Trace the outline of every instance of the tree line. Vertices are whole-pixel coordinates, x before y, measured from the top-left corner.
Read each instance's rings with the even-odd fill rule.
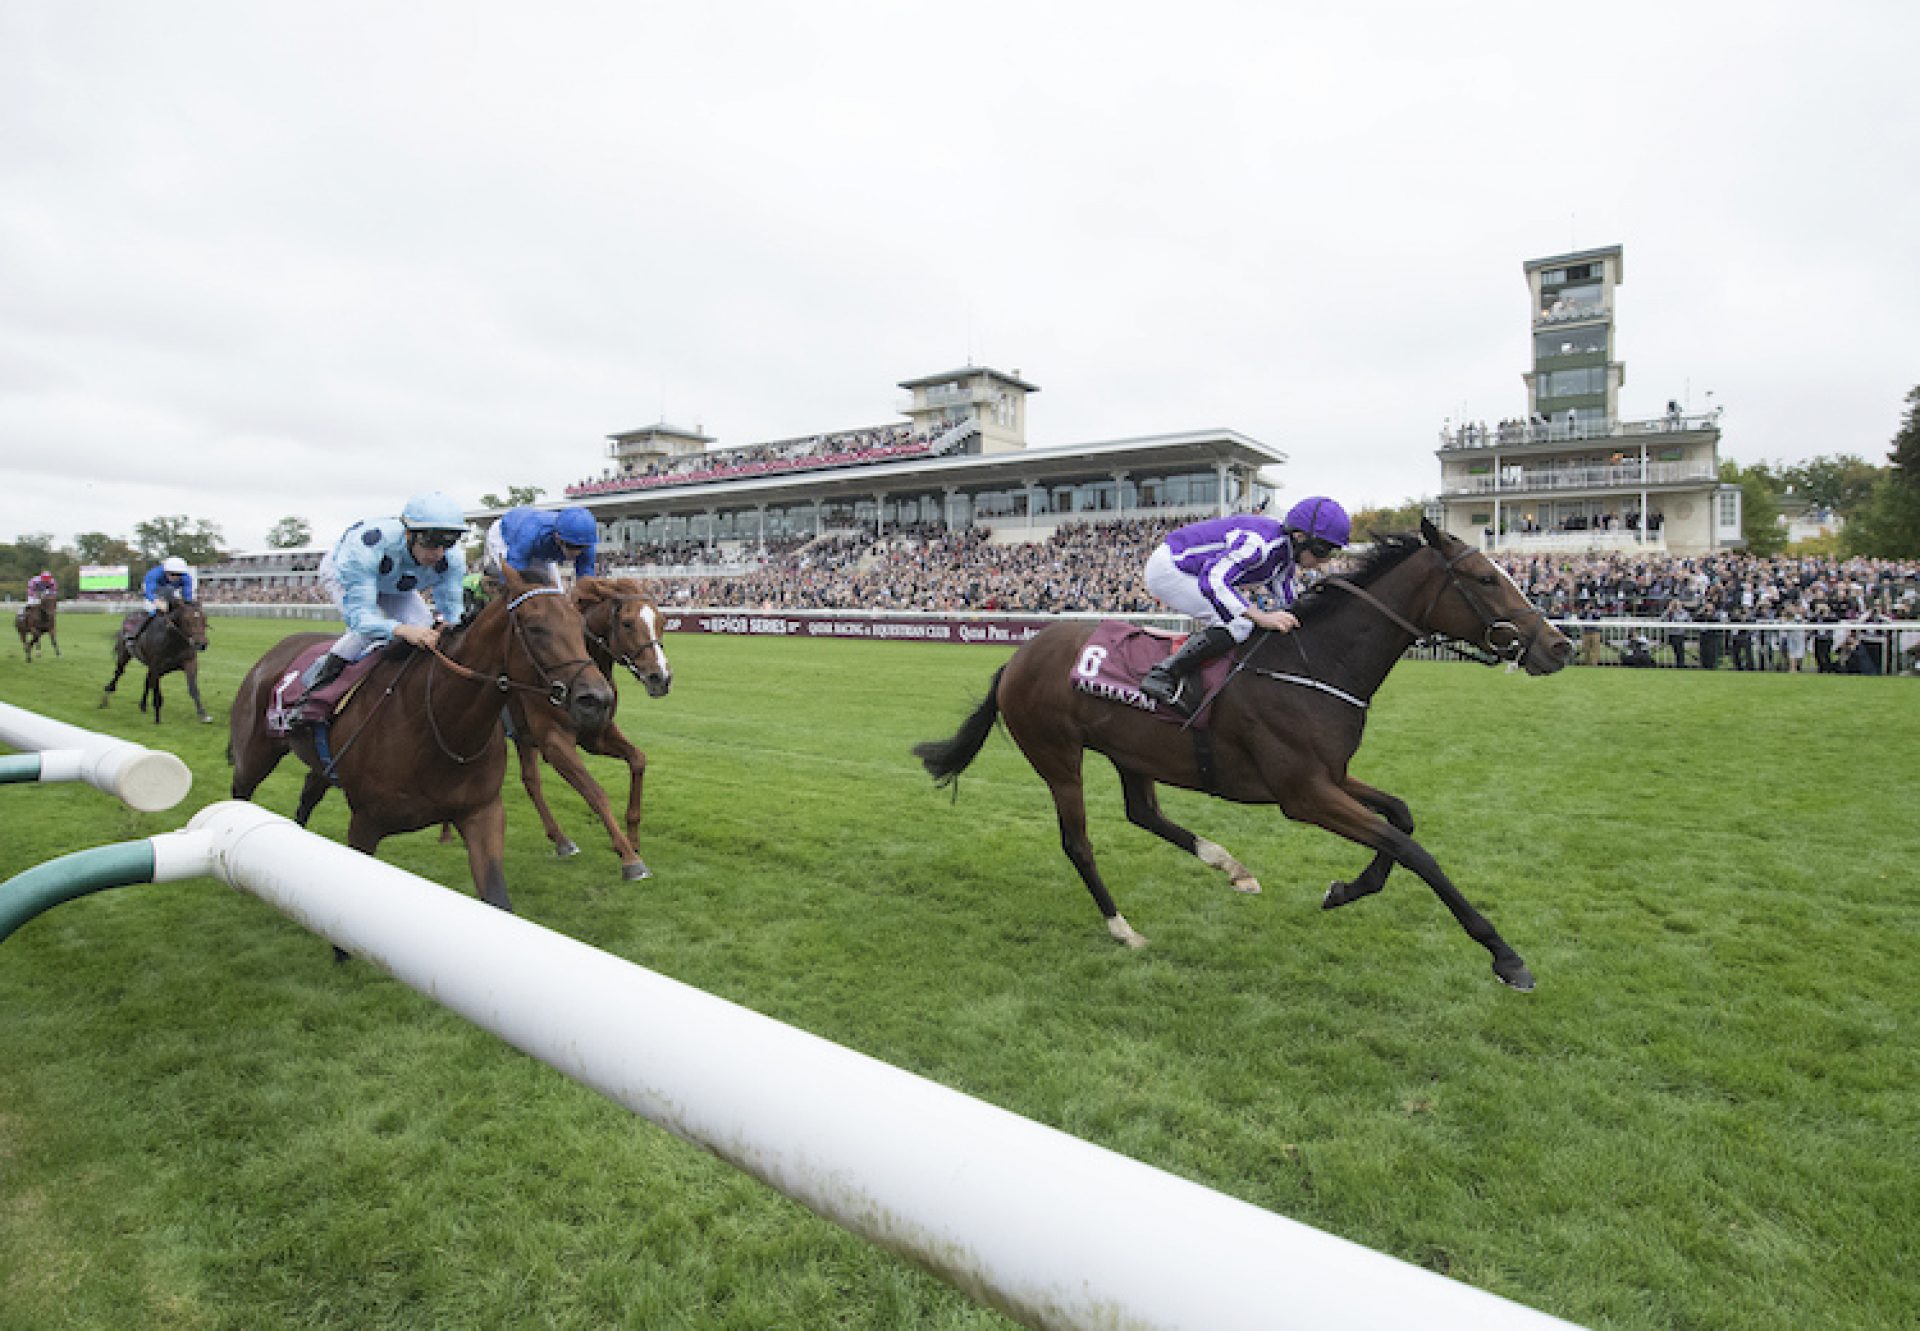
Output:
[[[78,594],[80,568],[84,565],[126,565],[129,587],[136,585],[150,567],[170,555],[178,555],[196,568],[228,559],[230,550],[219,526],[207,519],[174,514],[160,515],[135,524],[130,538],[99,531],[80,532],[69,545],[58,545],[49,533],[29,533],[10,544],[0,543],[0,597],[23,598],[27,580],[44,569],[53,572],[64,598]],[[309,543],[312,529],[306,519],[290,515],[273,524],[265,540],[269,548],[286,549]]]

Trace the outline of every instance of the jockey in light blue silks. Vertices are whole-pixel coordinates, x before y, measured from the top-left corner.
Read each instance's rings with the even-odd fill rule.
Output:
[[[351,525],[318,567],[318,578],[344,617],[348,630],[303,675],[304,695],[336,678],[347,664],[396,639],[427,650],[437,646],[440,629],[461,611],[465,562],[459,543],[468,532],[460,506],[441,492],[426,492],[409,499],[398,517],[370,518]],[[431,595],[431,608],[421,594]]]
[[[1155,701],[1189,710],[1179,701],[1183,683],[1200,666],[1246,640],[1256,627],[1286,634],[1300,623],[1290,610],[1297,594],[1293,573],[1318,569],[1350,540],[1350,520],[1344,509],[1332,499],[1315,496],[1293,505],[1284,522],[1258,514],[1231,515],[1195,523],[1172,531],[1150,556],[1145,571],[1146,587],[1168,607],[1199,620],[1204,627],[1191,635],[1176,654],[1152,668],[1141,681],[1141,691]],[[1268,586],[1283,606],[1275,611],[1254,607],[1239,588]]]
[[[595,576],[598,530],[590,511],[577,506],[555,511],[520,506],[509,510],[486,532],[487,571],[496,575],[500,567],[509,566],[533,580],[559,585],[559,567],[571,563],[575,577]]]

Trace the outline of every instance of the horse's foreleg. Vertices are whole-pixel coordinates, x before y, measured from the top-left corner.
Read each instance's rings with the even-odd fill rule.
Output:
[[[497,796],[489,803],[464,815],[456,824],[466,845],[471,873],[477,894],[487,903],[511,914],[512,910],[503,869],[505,821],[504,804]]]
[[[1167,818],[1159,805],[1155,784],[1148,778],[1115,765],[1120,776],[1129,821],[1189,853],[1227,876],[1234,890],[1254,895],[1261,891],[1260,885],[1248,869],[1223,847],[1195,834]]]
[[[642,813],[644,779],[648,761],[645,752],[629,741],[614,723],[610,722],[591,739],[582,739],[581,747],[594,754],[618,758],[626,764],[630,772],[629,795],[625,821],[628,838],[637,846]]]
[[[536,744],[525,734],[523,726],[516,726],[513,737],[523,785],[558,858],[569,858],[579,854],[579,847],[564,833],[545,798],[540,770],[542,746]]]
[[[160,724],[163,699],[160,674],[150,667],[143,685],[140,707],[142,711],[146,711],[149,694],[151,695],[153,720],[156,724]]]
[[[54,630],[49,629],[46,635],[54,650],[57,658],[63,655],[58,643],[57,634]]]
[[[211,723],[213,719],[203,704],[197,682],[197,656],[189,656],[181,668],[186,677],[188,688],[200,723]]]
[[[1377,851],[1372,861],[1350,882],[1334,881],[1322,901],[1323,908],[1332,909],[1380,891],[1394,863],[1393,857],[1385,851]],[[1414,822],[1408,806],[1398,798],[1346,776],[1340,785],[1350,795],[1386,819],[1393,827],[1410,836],[1414,830]]]
[[[570,734],[552,729],[541,743],[542,754],[557,773],[585,799],[608,833],[615,851],[622,862],[622,877],[632,882],[652,876],[614,815],[609,798],[587,769]]]
[[[1424,847],[1329,779],[1283,801],[1282,807],[1290,818],[1319,825],[1351,841],[1388,854],[1392,860],[1418,874],[1444,903],[1468,935],[1490,951],[1496,976],[1515,989],[1531,992],[1536,982],[1521,957],[1465,898]]]
[[[625,737],[610,721],[604,728],[590,739],[582,738],[580,747],[593,754],[618,758],[626,764],[630,774],[628,803],[624,814],[626,837],[634,847],[636,858],[642,812],[644,780],[647,766],[646,754]]]
[[[347,832],[347,843],[352,849],[375,858],[378,846],[385,836],[384,830],[372,822],[361,812],[355,811],[350,817]],[[349,954],[336,945],[333,949],[335,963],[343,963],[350,959]]]
[[[311,815],[329,791],[331,784],[323,772],[317,769],[309,769],[305,777],[295,816],[296,823],[302,827],[307,826]]]
[[[115,690],[130,660],[130,656],[125,648],[123,639],[116,637],[115,654],[116,663],[113,675],[105,686],[98,706],[103,709],[109,705],[109,697]]]

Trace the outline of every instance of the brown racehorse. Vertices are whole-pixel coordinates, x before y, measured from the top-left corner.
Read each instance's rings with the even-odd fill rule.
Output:
[[[511,911],[503,870],[505,817],[501,798],[507,751],[500,724],[503,693],[535,696],[538,706],[564,709],[579,731],[591,733],[611,718],[614,693],[587,655],[579,614],[564,593],[523,580],[509,569],[505,592],[465,622],[445,632],[438,653],[409,651],[384,658],[364,678],[330,726],[333,772],[351,807],[347,843],[371,856],[385,837],[445,822],[453,823],[465,841],[476,893],[495,907]],[[309,768],[295,817],[303,826],[330,786],[310,728],[282,738],[267,732],[265,714],[274,688],[304,649],[328,637],[302,633],[285,639],[262,657],[239,686],[230,721],[233,798],[248,799],[289,749]]]
[[[1065,851],[1103,913],[1112,937],[1137,948],[1146,942],[1121,916],[1096,867],[1087,831],[1081,771],[1087,749],[1107,755],[1119,772],[1129,820],[1221,870],[1241,892],[1260,890],[1250,872],[1225,849],[1173,823],[1160,810],[1155,783],[1208,791],[1238,803],[1277,804],[1289,819],[1312,823],[1376,851],[1373,861],[1350,883],[1334,882],[1322,903],[1330,909],[1380,890],[1396,862],[1422,877],[1472,938],[1490,950],[1496,976],[1519,990],[1535,984],[1523,960],[1469,903],[1413,835],[1414,822],[1404,801],[1350,777],[1347,765],[1358,748],[1370,699],[1412,642],[1432,636],[1474,645],[1468,654],[1547,675],[1567,665],[1573,650],[1498,567],[1471,547],[1423,522],[1421,536],[1378,537],[1374,551],[1350,577],[1325,579],[1295,607],[1302,625],[1286,635],[1258,633],[1236,652],[1236,669],[1214,701],[1210,770],[1204,777],[1193,734],[1123,703],[1088,695],[1069,682],[1093,624],[1052,625],[1022,646],[995,676],[987,696],[952,739],[920,744],[913,751],[938,783],[952,782],[982,748],[998,716],[1052,794]]]
[[[147,667],[139,706],[144,712],[151,696],[153,720],[160,723],[163,700],[161,682],[166,673],[183,672],[199,721],[210,724],[213,719],[202,702],[197,680],[198,654],[208,649],[208,634],[205,614],[197,603],[171,596],[159,612],[141,622],[139,613],[129,616],[115,640],[115,671],[102,693],[99,708],[107,707],[121,677],[131,661],[138,660]]]
[[[43,636],[50,641],[57,657],[62,655],[57,641],[57,601],[51,597],[43,597],[36,603],[24,608],[16,614],[16,627],[22,642],[25,658],[30,663],[33,659],[35,650]]]
[[[516,695],[509,703],[522,780],[558,856],[578,855],[578,848],[560,828],[543,796],[540,773],[542,756],[587,801],[608,832],[627,881],[651,876],[637,849],[647,755],[627,739],[611,718],[594,734],[580,735],[567,716]],[[661,641],[664,619],[641,582],[629,579],[582,578],[576,583],[572,597],[582,614],[588,649],[597,667],[612,683],[616,664],[625,668],[642,684],[650,697],[664,697],[671,687],[671,673]],[[623,827],[615,817],[608,796],[581,761],[578,750],[623,760],[631,773]]]

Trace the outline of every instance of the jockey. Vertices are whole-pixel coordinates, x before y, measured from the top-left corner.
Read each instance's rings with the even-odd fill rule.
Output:
[[[28,580],[26,588],[28,607],[36,606],[44,599],[50,600],[57,599],[58,586],[57,581],[49,570],[44,569]]]
[[[461,509],[452,499],[437,491],[409,498],[398,517],[369,518],[351,525],[319,566],[317,577],[345,618],[348,630],[302,675],[303,697],[339,676],[347,664],[396,639],[427,650],[437,646],[440,630],[460,610],[465,562],[459,544],[468,530]],[[431,609],[421,595],[423,590],[432,596]]]
[[[486,552],[489,572],[508,565],[534,580],[560,585],[559,565],[570,562],[576,577],[593,577],[596,568],[597,528],[591,513],[578,506],[555,511],[520,506],[509,510],[487,531]]]
[[[161,608],[161,602],[177,598],[190,602],[195,601],[195,575],[184,559],[176,554],[166,557],[146,574],[143,583],[143,594],[146,612],[150,618]]]
[[[1314,496],[1295,503],[1283,522],[1258,514],[1214,518],[1176,529],[1155,549],[1145,567],[1147,589],[1174,610],[1200,620],[1205,627],[1189,636],[1177,653],[1152,668],[1142,680],[1141,691],[1156,702],[1177,706],[1186,676],[1248,638],[1256,627],[1285,634],[1299,625],[1290,608],[1297,595],[1294,570],[1312,571],[1323,566],[1350,538],[1350,518],[1341,506],[1329,498]],[[1253,606],[1238,588],[1267,585],[1281,601],[1282,609],[1266,610]]]

